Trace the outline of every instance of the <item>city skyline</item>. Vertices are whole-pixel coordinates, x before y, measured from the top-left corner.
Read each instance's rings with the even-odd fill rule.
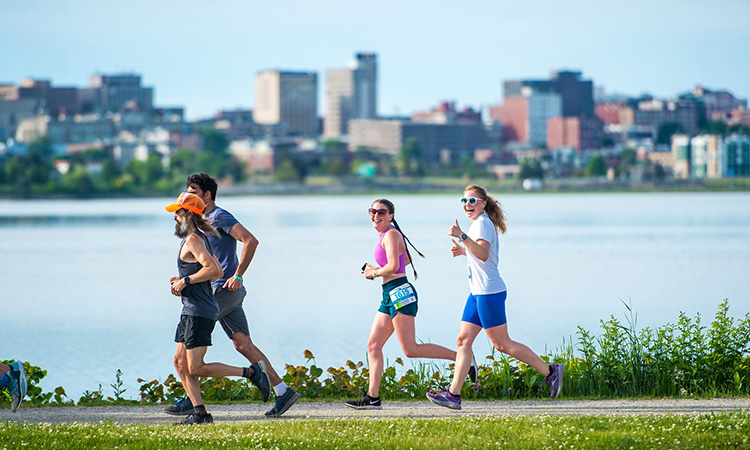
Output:
[[[262,70],[297,70],[318,72],[318,114],[325,115],[325,71],[346,66],[359,51],[378,54],[378,113],[382,115],[408,114],[432,108],[442,101],[455,101],[457,105],[484,108],[502,103],[503,80],[548,78],[552,70],[577,70],[607,92],[636,96],[645,93],[667,98],[701,85],[714,90],[726,89],[741,98],[750,98],[749,64],[743,44],[750,41],[750,29],[745,23],[750,14],[750,4],[741,0],[720,0],[709,5],[696,0],[649,3],[641,1],[603,3],[587,0],[549,3],[537,0],[514,4],[486,1],[469,4],[434,2],[428,7],[385,0],[375,5],[360,6],[337,0],[316,4],[281,2],[255,5],[240,1],[228,1],[216,6],[198,0],[107,4],[86,0],[64,5],[47,0],[2,5],[3,26],[0,30],[0,83],[19,83],[23,78],[50,79],[54,86],[84,87],[93,73],[138,73],[146,86],[153,86],[155,106],[184,106],[188,120],[211,116],[220,110],[255,107],[255,75]]]

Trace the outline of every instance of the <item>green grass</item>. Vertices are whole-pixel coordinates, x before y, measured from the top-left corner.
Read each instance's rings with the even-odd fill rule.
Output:
[[[7,449],[81,449],[104,448],[135,449],[173,449],[196,448],[222,449],[271,448],[287,449],[298,448],[414,449],[459,448],[481,449],[486,448],[569,449],[645,449],[750,448],[750,414],[737,412],[733,413],[700,415],[595,417],[591,416],[473,417],[435,419],[375,419],[274,421],[233,425],[218,424],[190,427],[99,424],[62,424],[58,425],[7,423],[0,422],[0,447]]]

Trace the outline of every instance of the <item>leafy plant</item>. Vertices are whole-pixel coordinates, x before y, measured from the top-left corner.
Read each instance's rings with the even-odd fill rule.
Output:
[[[700,313],[692,318],[681,312],[675,324],[666,324],[653,330],[637,328],[637,317],[630,303],[626,304],[626,325],[613,317],[600,322],[601,332],[599,336],[578,326],[576,342],[563,340],[563,347],[555,353],[541,356],[546,362],[565,363],[564,396],[571,398],[593,397],[597,398],[699,396],[749,396],[750,389],[750,312],[738,321],[729,316],[729,300],[723,299],[709,327],[702,325]],[[493,349],[478,368],[478,383],[465,382],[462,394],[468,399],[523,399],[544,398],[549,394],[543,376],[531,367]],[[315,364],[315,357],[310,350],[304,350],[305,363],[297,366],[286,364],[283,381],[307,398],[336,399],[361,395],[368,388],[369,370],[365,363],[348,360],[343,366],[325,370]],[[380,388],[381,395],[393,400],[423,399],[428,390],[450,385],[455,365],[442,366],[434,362],[416,362],[408,369],[400,357],[392,363],[386,361]],[[200,381],[204,400],[208,402],[237,402],[260,401],[260,392],[247,379],[209,378]],[[27,362],[24,365],[28,381],[27,401],[32,405],[74,405],[61,386],[46,394],[38,384],[48,372]],[[141,404],[172,402],[185,395],[184,387],[173,374],[163,381],[138,379]],[[124,398],[122,372],[118,369],[113,385],[114,397],[104,398],[102,390],[86,391],[77,403],[81,405],[133,402]],[[9,408],[10,396],[3,392],[0,396],[0,407]]]
[[[116,379],[115,383],[109,385],[113,388],[115,396],[113,400],[110,396],[110,400],[115,401],[121,400],[124,393],[128,389],[123,389],[122,372],[120,369],[117,369],[116,374]]]
[[[92,391],[84,391],[77,404],[79,406],[99,406],[103,405],[107,403],[104,398],[101,383],[98,390]]]

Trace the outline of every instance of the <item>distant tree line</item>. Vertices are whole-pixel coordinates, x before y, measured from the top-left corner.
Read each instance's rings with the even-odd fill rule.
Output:
[[[303,182],[308,176],[315,175],[331,176],[342,180],[367,178],[371,176],[413,178],[420,178],[429,174],[437,176],[469,176],[474,178],[493,177],[492,173],[476,164],[472,154],[462,154],[454,161],[429,165],[425,163],[423,151],[419,139],[408,137],[397,155],[391,155],[366,147],[359,147],[352,152],[347,149],[346,144],[334,139],[325,139],[320,142],[321,152],[309,153],[301,152],[290,146],[278,146],[274,148],[277,164],[274,174],[275,180],[281,182]]]
[[[223,132],[209,128],[199,130],[203,140],[204,151],[186,148],[179,149],[165,162],[163,155],[152,151],[145,160],[132,160],[122,167],[118,165],[110,152],[99,149],[90,149],[55,158],[53,141],[47,136],[40,137],[30,144],[26,155],[13,155],[0,162],[0,195],[18,198],[58,195],[84,198],[88,197],[122,195],[153,195],[168,194],[183,187],[188,174],[196,172],[207,172],[219,178],[231,178],[236,181],[242,181],[245,175],[243,165],[228,152],[229,140]],[[63,159],[67,164],[67,170],[61,173],[54,165]]]
[[[156,152],[150,153],[145,160],[132,160],[123,166],[118,165],[111,153],[100,149],[91,149],[55,158],[53,142],[46,135],[31,143],[26,154],[10,156],[0,160],[0,196],[22,198],[59,195],[81,197],[124,195],[154,195],[169,194],[183,187],[186,175],[196,172],[207,172],[218,178],[230,178],[236,182],[244,181],[247,177],[243,164],[229,153],[229,140],[224,132],[211,128],[202,128],[199,132],[203,141],[203,151],[183,147],[168,158]],[[471,151],[451,156],[450,161],[426,162],[420,142],[415,138],[407,138],[397,155],[389,155],[363,146],[350,153],[345,143],[334,139],[325,139],[320,142],[321,151],[301,151],[293,144],[275,146],[273,180],[285,183],[303,183],[308,176],[318,175],[334,177],[340,180],[355,179],[360,180],[375,176],[386,177],[419,178],[427,175],[479,179],[496,177],[486,165],[477,164]],[[667,175],[663,167],[649,160],[637,161],[635,149],[625,148],[614,157],[606,158],[599,154],[592,155],[586,166],[570,170],[561,176],[586,177],[602,177],[612,171],[615,177],[628,177],[636,168],[644,180],[660,181]],[[518,161],[517,179],[544,178],[546,163],[543,158],[528,158]],[[702,127],[702,132],[719,135],[736,133],[750,135],[750,129],[741,125],[728,125],[721,121],[706,121]],[[681,132],[681,126],[676,123],[665,123],[658,129],[657,143],[668,144],[673,134]],[[54,165],[64,159],[67,169],[60,171]]]

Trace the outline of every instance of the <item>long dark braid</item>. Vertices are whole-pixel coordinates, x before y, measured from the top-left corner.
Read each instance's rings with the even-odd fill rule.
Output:
[[[393,203],[386,199],[377,199],[372,203],[380,203],[386,205],[389,211],[389,213],[394,215],[394,217],[391,223],[401,234],[404,239],[405,243],[405,247],[406,253],[409,258],[412,268],[415,281],[418,277],[418,275],[413,262],[413,260],[407,246],[410,246],[416,251],[419,256],[423,258],[425,257],[411,242],[402,230],[395,219],[395,207]]]

